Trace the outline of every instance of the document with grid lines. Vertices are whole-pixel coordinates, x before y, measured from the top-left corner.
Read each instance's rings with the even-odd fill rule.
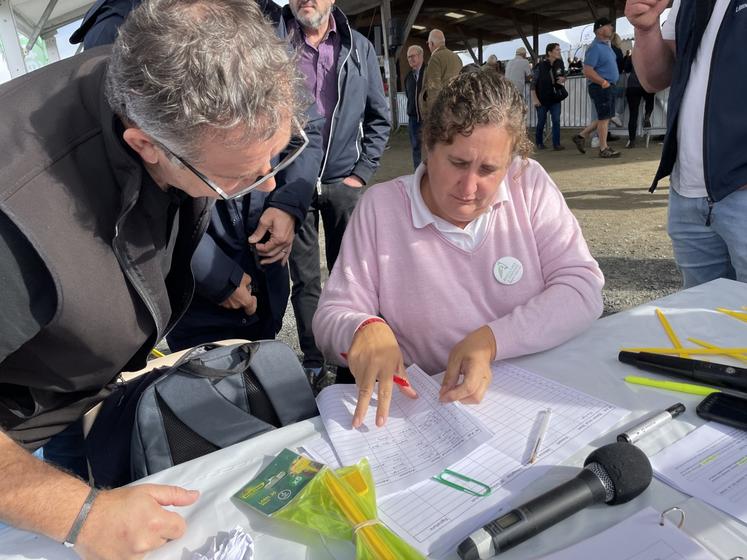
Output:
[[[481,404],[468,407],[494,434],[491,440],[448,468],[490,486],[493,492],[487,497],[477,497],[450,488],[433,480],[428,480],[399,493],[378,500],[380,518],[393,530],[422,552],[438,557],[451,550],[469,534],[515,505],[508,500],[543,475],[553,465],[558,465],[608,431],[630,412],[609,403],[510,364],[498,363],[493,365],[492,384]],[[535,464],[529,466],[528,459],[542,411],[552,409],[550,422]]]
[[[411,366],[408,370],[409,382],[418,394],[418,399],[410,399],[395,388],[393,392],[388,419],[384,426],[378,428],[375,423],[376,397],[372,398],[364,423],[359,429],[352,429],[351,424],[357,398],[356,385],[335,385],[325,388],[317,398],[318,407],[329,438],[342,465],[352,465],[365,456],[369,459],[378,497],[406,489],[437,474],[450,465],[473,451],[491,438],[492,432],[461,403],[440,403],[438,397],[440,385],[417,366]]]

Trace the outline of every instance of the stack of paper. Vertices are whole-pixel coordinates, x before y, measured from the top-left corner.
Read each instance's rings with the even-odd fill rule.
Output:
[[[488,442],[449,466],[450,470],[489,486],[493,492],[488,497],[479,497],[456,490],[429,478],[395,494],[382,496],[377,485],[379,516],[389,527],[423,553],[439,556],[452,549],[467,535],[513,506],[507,499],[540,478],[549,465],[557,465],[609,430],[630,412],[611,404],[512,365],[494,364],[492,383],[481,404],[467,407],[494,435]],[[540,413],[548,408],[552,409],[552,418],[536,464],[527,463]],[[346,413],[338,411],[334,422],[347,431],[346,441],[361,435],[350,428],[355,392],[347,396]],[[320,460],[333,454],[321,439],[303,447]],[[416,434],[399,450],[405,455],[418,454],[423,439]],[[334,430],[328,434],[343,465],[356,461],[364,455],[342,457],[337,445],[341,435]],[[324,401],[331,400],[341,389],[325,394]],[[320,410],[324,420],[326,404],[320,399]],[[374,466],[380,457],[368,455],[369,460]],[[376,430],[372,420],[366,419],[371,432]],[[431,405],[437,410],[446,406],[436,402]],[[408,370],[411,379],[417,379],[419,374]],[[365,445],[356,452],[365,454]],[[439,430],[436,424],[427,429]],[[429,399],[433,396],[420,395]]]
[[[708,423],[695,430],[674,444],[664,449],[652,458],[651,462],[656,476],[681,491],[702,500],[747,524],[747,431],[715,423]]]
[[[351,466],[364,456],[369,459],[378,497],[406,489],[437,474],[490,439],[493,433],[461,403],[441,404],[438,399],[439,385],[416,365],[408,369],[408,379],[420,398],[412,399],[395,390],[392,399],[387,423],[381,427],[375,425],[376,401],[373,397],[363,425],[355,430],[350,427],[357,398],[356,385],[334,385],[326,388],[319,394],[317,402],[327,433],[342,464]]]
[[[667,521],[661,526],[659,522],[660,514],[652,508],[647,508],[618,524],[590,538],[558,552],[542,557],[542,560],[570,560],[603,558],[609,560],[716,560],[715,556],[706,550],[684,532]]]

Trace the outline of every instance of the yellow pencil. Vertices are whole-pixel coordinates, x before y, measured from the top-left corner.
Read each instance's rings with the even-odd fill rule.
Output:
[[[721,307],[715,309],[720,312],[728,315],[739,320],[747,322],[747,314],[739,311],[730,310],[725,308],[719,308]]]
[[[155,348],[153,348],[150,353],[153,357],[157,358],[161,358],[165,356],[165,354],[164,354]]]
[[[722,351],[724,355],[743,361],[747,361],[747,355],[741,353],[733,352],[729,352],[717,346],[695,338],[688,337],[687,340],[697,345],[701,346],[705,348],[713,349],[717,349]]]
[[[335,501],[342,511],[348,521],[355,527],[367,521],[366,517],[333,473],[329,471],[325,471],[323,481]],[[387,546],[378,533],[376,525],[370,525],[359,528],[359,530],[371,546],[374,558],[385,560],[396,560],[393,553]]]
[[[709,348],[668,348],[652,347],[648,348],[642,347],[637,347],[633,348],[620,348],[623,350],[631,352],[643,352],[663,354],[684,354],[685,356],[690,355],[719,355],[725,352],[730,353],[728,354],[735,353],[740,354],[747,353],[747,348],[719,348],[715,349]]]
[[[655,311],[658,318],[668,337],[672,343],[675,348],[682,348],[682,345],[679,339],[675,333],[668,320],[662,311],[658,308],[656,308]]]

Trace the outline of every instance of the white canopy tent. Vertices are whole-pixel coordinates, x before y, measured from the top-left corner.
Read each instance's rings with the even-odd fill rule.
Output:
[[[60,59],[54,35],[57,29],[81,18],[94,2],[90,0],[0,0],[0,41],[3,47],[3,53],[11,78],[24,74],[27,70],[25,59],[27,54],[39,40],[44,41],[51,61]],[[19,33],[29,39],[26,47],[22,48],[18,38]]]

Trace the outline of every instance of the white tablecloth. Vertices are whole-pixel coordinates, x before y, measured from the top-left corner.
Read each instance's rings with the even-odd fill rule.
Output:
[[[650,454],[703,422],[694,413],[700,397],[630,385],[623,382],[624,375],[653,376],[617,362],[620,347],[671,346],[654,313],[655,306],[663,310],[683,342],[689,336],[723,346],[745,346],[747,342],[747,324],[715,311],[715,307],[738,308],[747,304],[747,284],[726,280],[717,280],[599,320],[586,333],[555,349],[512,361],[521,366],[633,411],[620,427],[597,441],[516,497],[517,503],[535,496],[575,475],[569,466],[580,466],[591,449],[615,440],[616,434],[653,411],[659,411],[678,401],[685,403],[688,409],[684,415],[641,442]],[[211,535],[242,525],[256,540],[256,558],[263,559],[354,559],[353,548],[346,543],[324,542],[315,534],[270,520],[229,498],[263,468],[284,447],[296,447],[323,429],[318,418],[275,431],[149,477],[146,481],[181,485],[202,491],[197,505],[180,509],[188,523],[187,535],[148,555],[149,560],[182,558],[184,552],[199,549]],[[747,526],[655,480],[650,488],[632,503],[613,507],[600,505],[589,508],[502,555],[507,560],[534,558],[586,538],[649,505],[660,511],[674,505],[682,506],[687,514],[685,529],[720,558],[747,555]],[[0,558],[76,558],[75,554],[45,538],[12,529],[0,530]]]

